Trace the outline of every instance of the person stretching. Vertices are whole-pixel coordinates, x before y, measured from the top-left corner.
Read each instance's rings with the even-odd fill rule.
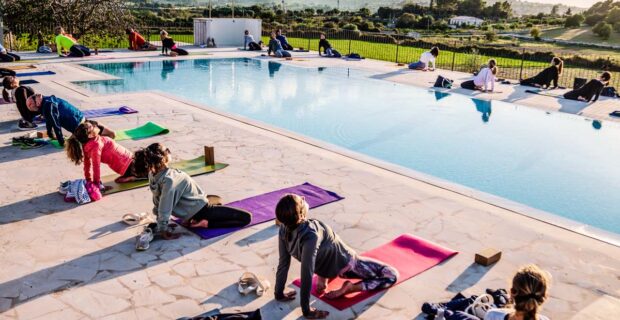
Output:
[[[323,32],[320,35],[319,47],[318,48],[319,54],[321,57],[321,50],[323,47],[323,52],[326,56],[331,57],[339,58],[342,56],[341,55],[337,50],[333,49],[331,45],[327,39],[326,40],[326,36]]]
[[[47,132],[49,139],[57,139],[58,143],[63,147],[65,142],[62,131],[63,128],[69,132],[74,133],[78,126],[86,120],[81,111],[65,100],[53,96],[43,96],[40,94],[34,94],[26,100],[27,108],[32,112],[40,112],[45,119]],[[115,137],[115,133],[107,128],[100,126],[100,134],[113,138]]]
[[[563,69],[563,62],[559,57],[554,57],[551,62],[551,66],[548,67],[535,76],[530,78],[524,79],[520,81],[520,85],[545,88],[549,88],[553,81],[554,89],[558,88],[558,83],[559,77],[562,73]]]
[[[597,101],[604,87],[608,84],[611,79],[611,74],[608,72],[603,72],[598,79],[593,79],[581,87],[575,89],[565,93],[564,98],[568,99],[581,101],[588,102],[592,101],[593,102]]]
[[[127,28],[125,31],[128,36],[129,46],[128,50],[141,51],[152,51],[157,50],[157,47],[151,44],[144,39],[145,38],[132,28]]]
[[[88,120],[79,125],[71,137],[67,141],[67,145],[66,149],[67,155],[71,161],[78,165],[83,163],[84,174],[85,180],[93,182],[96,185],[100,185],[101,181],[100,168],[101,163],[107,164],[113,171],[120,175],[114,182],[123,183],[134,181],[141,178],[146,178],[146,176],[139,176],[136,172],[136,166],[144,166],[144,157],[142,152],[137,152],[135,156],[129,151],[109,137],[101,136],[102,128],[96,121]]]
[[[426,71],[434,71],[435,69],[436,59],[439,55],[439,51],[438,47],[433,47],[429,50],[421,54],[419,61],[409,64],[408,68],[410,69]]]
[[[174,41],[168,34],[165,30],[161,30],[160,34],[160,38],[162,42],[162,53],[163,55],[167,55],[169,50],[170,51],[175,53],[173,54],[171,53],[170,55],[188,55],[189,53],[185,50],[177,47],[176,43]]]
[[[78,44],[76,40],[72,37],[66,33],[62,27],[57,27],[55,31],[56,35],[55,40],[57,48],[57,52],[59,56],[64,57],[79,57],[90,56],[90,49],[82,45]],[[64,55],[63,51],[69,52],[69,55]]]
[[[487,66],[481,69],[477,75],[471,80],[461,83],[461,87],[465,89],[474,90],[481,90],[485,92],[493,92],[496,78],[496,74],[498,73],[497,63],[494,59],[490,59]],[[488,89],[490,86],[490,90]]]
[[[548,295],[549,280],[547,274],[535,265],[528,265],[519,269],[513,278],[510,293],[512,304],[511,308],[503,309],[489,309],[483,320],[549,320],[549,318],[539,313],[541,307],[547,299]]]
[[[149,224],[137,238],[136,250],[147,250],[154,236],[160,236],[166,239],[174,239],[175,235],[170,231],[169,220],[172,215],[182,220],[182,224],[194,228],[221,228],[242,227],[251,223],[252,215],[247,211],[231,207],[219,205],[213,205],[209,203],[204,192],[188,174],[180,170],[169,167],[171,156],[170,150],[158,142],[144,148],[145,166],[137,169],[137,174],[148,173],[149,186],[152,193],[154,206],[152,212],[157,218],[157,222]]]
[[[19,56],[16,54],[8,52],[6,48],[2,45],[1,40],[0,43],[0,60],[3,62],[12,62],[19,61],[21,60],[20,56]]]
[[[277,35],[276,37],[280,42],[284,50],[294,50],[294,49],[288,42],[287,37],[282,34],[282,30],[278,28],[276,33]]]
[[[284,50],[280,42],[276,37],[276,33],[272,32],[268,47],[268,55],[271,55],[272,51],[275,56],[280,58],[285,57],[291,57],[291,55],[288,51]]]
[[[255,51],[261,51],[262,49],[262,41],[256,42],[255,41],[253,37],[249,32],[249,30],[245,30],[244,33],[244,50]]]
[[[296,291],[283,292],[286,282],[291,260],[291,256],[301,262],[301,275],[300,302],[304,317],[311,319],[322,319],[328,316],[329,312],[311,308],[309,304],[313,278],[313,274],[317,275],[316,289],[319,294],[323,294],[327,287],[328,280],[338,277],[349,279],[362,279],[355,283],[347,280],[339,289],[325,293],[325,298],[334,299],[353,292],[387,289],[396,283],[398,275],[397,270],[390,266],[375,260],[357,255],[355,251],[346,245],[340,238],[329,226],[318,220],[306,218],[309,207],[304,198],[293,194],[288,194],[281,198],[276,206],[276,216],[280,226],[278,238],[279,244],[279,263],[277,268],[276,281],[274,292],[276,300],[282,301],[295,300]]]
[[[2,94],[3,98],[6,102],[15,102],[22,119],[18,120],[18,129],[23,130],[32,130],[37,128],[37,125],[33,123],[34,117],[40,113],[31,111],[27,108],[26,103],[27,98],[34,94],[34,90],[28,86],[20,86],[19,78],[12,76],[7,76],[3,78],[3,90]]]

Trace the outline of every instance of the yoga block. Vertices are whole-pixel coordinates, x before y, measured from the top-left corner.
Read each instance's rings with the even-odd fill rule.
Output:
[[[48,136],[47,137],[47,132],[40,131],[38,132],[37,133],[37,138],[41,139],[42,138],[47,138]]]
[[[475,261],[476,263],[484,266],[488,266],[493,264],[499,261],[501,257],[502,252],[496,249],[491,248],[487,248],[483,250],[482,251],[475,254]]]
[[[397,66],[405,66],[405,63],[398,63]]]
[[[205,165],[215,165],[214,151],[214,147],[205,146],[204,148],[205,156]]]
[[[584,78],[580,78],[576,77],[574,78],[573,89],[577,89],[581,87],[586,84],[588,80]]]

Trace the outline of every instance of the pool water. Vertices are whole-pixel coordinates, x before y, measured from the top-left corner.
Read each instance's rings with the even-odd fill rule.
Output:
[[[443,93],[374,79],[362,71],[327,68],[303,68],[283,65],[276,62],[252,59],[204,59],[200,60],[89,64],[84,66],[116,76],[120,80],[76,82],[80,86],[102,94],[151,90],[161,90],[218,109],[292,131],[392,163],[615,233],[620,235],[620,126],[614,123],[594,121],[564,113],[552,113],[502,102],[473,99],[463,95]]]

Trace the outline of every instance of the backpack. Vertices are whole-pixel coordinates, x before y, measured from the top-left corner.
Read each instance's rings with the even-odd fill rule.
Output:
[[[453,80],[448,79],[440,75],[439,75],[436,80],[434,84],[434,87],[443,88],[448,88],[448,89],[452,88],[453,82]]]
[[[600,94],[601,96],[610,97],[616,97],[618,94],[617,90],[613,87],[604,87],[601,92]]]
[[[351,53],[345,57],[348,57],[346,58],[353,59],[365,59],[362,56],[357,53]]]

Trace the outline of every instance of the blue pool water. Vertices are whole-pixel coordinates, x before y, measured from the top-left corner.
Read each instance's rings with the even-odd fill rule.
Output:
[[[370,78],[364,72],[345,69],[298,68],[272,62],[249,59],[209,59],[201,60],[90,64],[84,66],[116,76],[122,80],[82,82],[78,85],[103,94],[157,89],[230,113],[244,116],[447,180],[616,233],[620,235],[620,126],[614,123],[596,122],[565,113],[552,113],[502,102],[477,100],[458,94],[446,94]]]

